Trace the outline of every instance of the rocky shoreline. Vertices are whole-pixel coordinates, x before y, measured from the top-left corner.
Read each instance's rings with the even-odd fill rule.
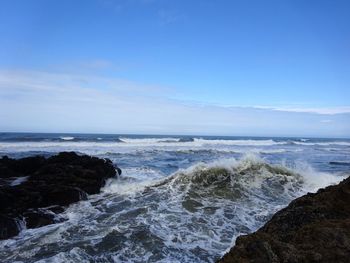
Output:
[[[307,263],[315,262],[324,263],[347,263],[350,259],[350,176],[337,185],[331,186],[321,189],[315,194],[309,193],[293,201],[285,208],[276,213],[264,226],[254,233],[238,237],[235,246],[218,261],[218,263]]]
[[[293,201],[285,208],[276,213],[264,226],[254,233],[238,237],[235,246],[217,262],[224,263],[302,263],[317,262],[321,263],[338,262],[342,263],[349,262],[350,254],[350,176],[339,184],[322,189],[315,193],[309,193]],[[86,199],[89,194],[97,194],[104,185],[107,179],[121,174],[121,170],[108,159],[102,159],[85,155],[79,155],[73,152],[62,152],[48,158],[37,156],[18,159],[12,159],[5,156],[0,159],[0,239],[6,239],[16,236],[24,228],[35,228],[59,222],[65,219],[59,216],[69,204]]]
[[[19,159],[12,159],[5,156],[0,159],[0,239],[6,239],[15,236],[24,228],[35,228],[61,221],[63,219],[55,215],[64,211],[65,207],[75,202],[86,199],[88,194],[98,194],[108,178],[121,174],[121,170],[117,167],[114,167],[111,161],[107,159],[101,159],[85,155],[79,155],[73,152],[62,152],[57,155],[47,158],[40,156],[30,157]]]

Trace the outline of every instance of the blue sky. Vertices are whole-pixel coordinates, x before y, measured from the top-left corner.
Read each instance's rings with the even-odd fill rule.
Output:
[[[203,0],[199,1],[145,0],[92,0],[80,1],[2,0],[0,6],[0,131],[11,131],[139,133],[242,135],[323,136],[350,137],[350,1],[294,0],[257,1],[249,0]]]

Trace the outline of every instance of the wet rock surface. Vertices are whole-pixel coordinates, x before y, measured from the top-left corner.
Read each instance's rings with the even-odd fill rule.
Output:
[[[0,190],[0,239],[4,239],[9,238],[18,234],[22,227],[34,228],[54,223],[61,220],[55,216],[63,211],[65,206],[78,201],[86,199],[88,194],[98,194],[108,178],[121,174],[121,170],[117,167],[114,167],[111,161],[107,159],[101,159],[84,155],[79,155],[73,152],[62,152],[57,155],[47,158],[40,156],[31,157],[19,159],[12,159],[5,156],[0,159],[0,177],[1,181]]]
[[[238,237],[235,246],[221,259],[217,262],[226,263],[232,262],[237,263],[299,263],[320,262],[324,263],[337,262],[341,263],[350,262],[350,176],[337,185],[321,189],[317,193],[313,194],[309,193],[291,202],[287,207],[276,213],[268,223],[256,232],[251,234]]]

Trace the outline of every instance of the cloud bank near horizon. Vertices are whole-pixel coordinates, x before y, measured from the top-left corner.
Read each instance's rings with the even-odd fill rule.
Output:
[[[115,133],[181,134],[275,136],[305,136],[350,137],[350,106],[337,107],[313,108],[292,107],[258,106],[254,105],[245,107],[213,105],[205,102],[195,102],[172,99],[172,89],[153,85],[145,85],[126,80],[82,75],[19,70],[0,70],[0,131],[62,132]]]

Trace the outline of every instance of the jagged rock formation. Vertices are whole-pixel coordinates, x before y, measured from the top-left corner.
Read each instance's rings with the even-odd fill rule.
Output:
[[[104,186],[106,179],[116,176],[117,171],[120,175],[121,171],[118,167],[114,167],[111,161],[107,159],[101,159],[84,155],[78,155],[73,152],[63,152],[46,159],[41,156],[29,157],[16,160],[5,156],[0,159],[0,239],[5,239],[17,235],[23,226],[30,228],[34,228],[54,223],[57,221],[55,215],[63,211],[63,207],[75,202],[86,199],[87,194],[94,194],[99,193],[101,187]]]
[[[289,206],[276,213],[268,223],[256,232],[248,235],[238,237],[235,246],[221,259],[217,262],[224,263],[309,263],[315,262],[326,263],[346,263],[350,262],[350,176],[337,185],[321,189],[315,194],[309,193],[291,202]]]

